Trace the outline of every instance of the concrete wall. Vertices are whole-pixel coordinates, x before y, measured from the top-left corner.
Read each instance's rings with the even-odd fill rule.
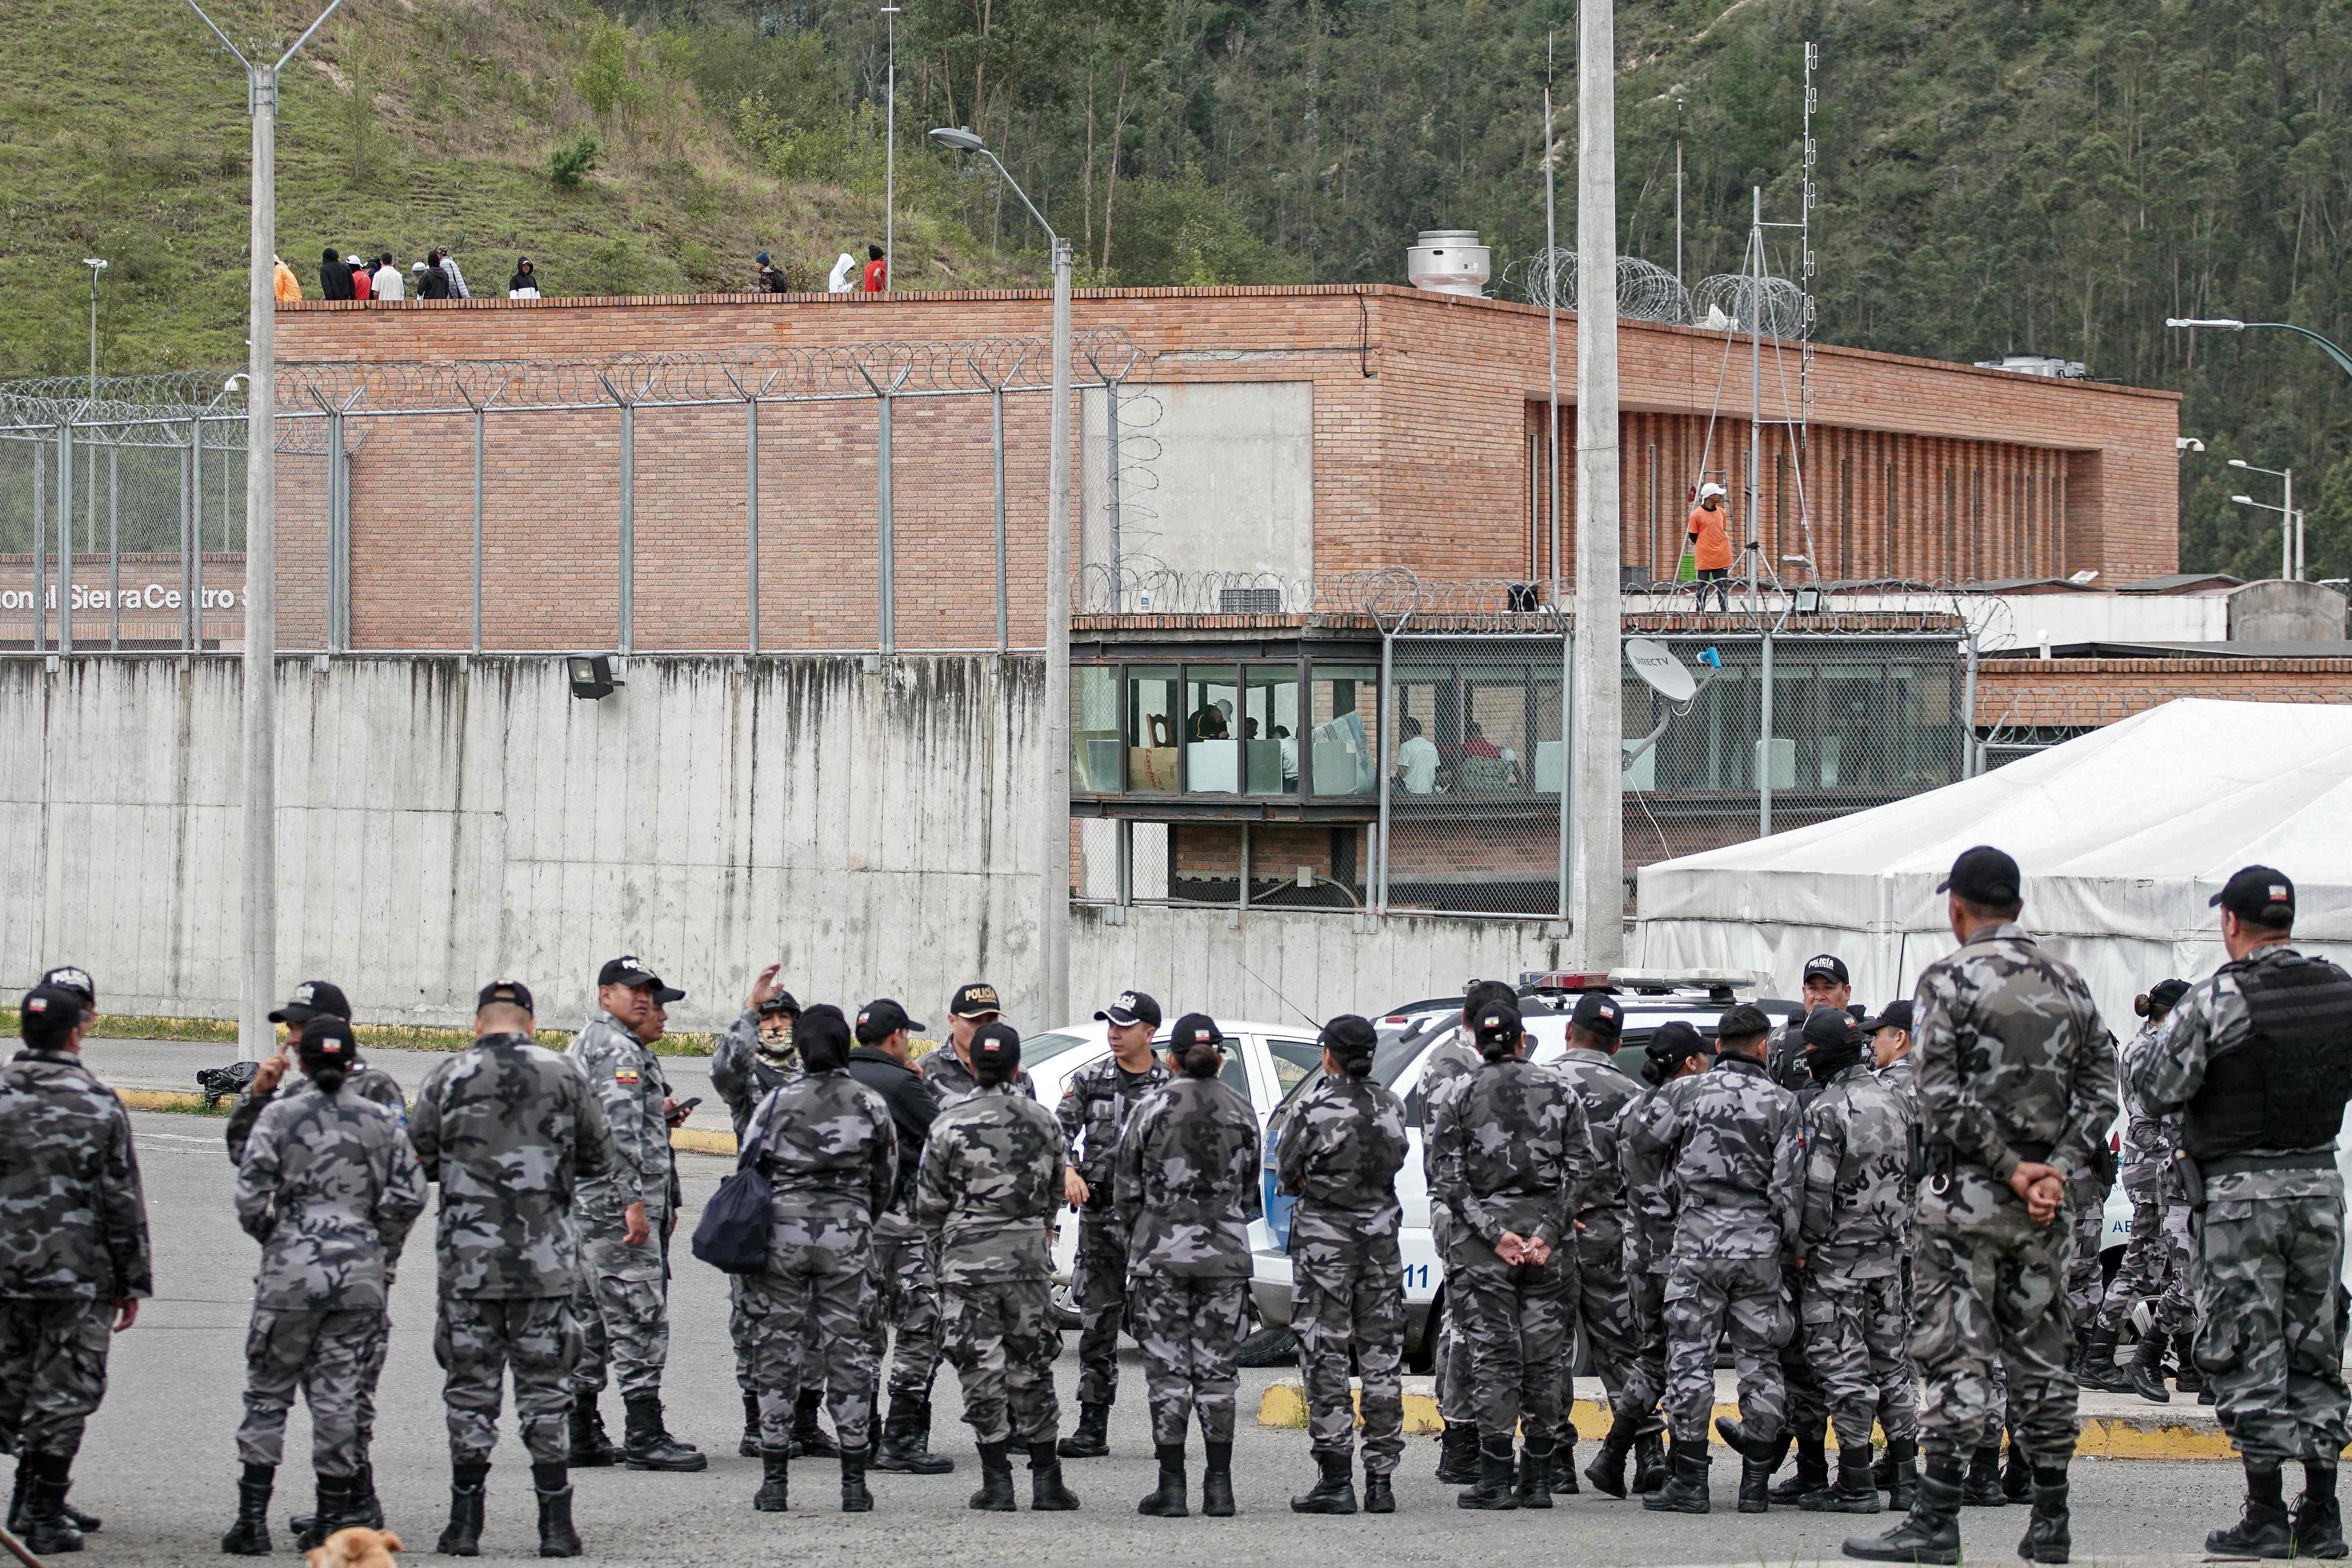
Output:
[[[1121,564],[1130,570],[1265,574],[1288,581],[1310,579],[1314,570],[1315,386],[1308,381],[1228,383],[1138,383],[1121,390]],[[1085,396],[1083,560],[1090,567],[1108,561],[1107,400],[1097,391]]]
[[[2228,635],[2231,640],[2259,643],[2336,642],[2345,639],[2347,625],[2347,596],[2315,582],[2273,580],[2246,584],[2228,595]]]
[[[279,988],[315,977],[341,982],[364,1021],[459,1022],[485,979],[517,977],[533,986],[548,1022],[575,1024],[589,1009],[596,966],[624,950],[638,953],[689,995],[672,1013],[682,1030],[731,1018],[754,968],[777,958],[803,1000],[898,996],[927,1021],[961,981],[993,979],[1025,1028],[1034,985],[1039,664],[978,657],[893,660],[868,674],[856,658],[767,661],[635,659],[622,692],[601,703],[574,700],[554,659],[340,660],[320,674],[304,659],[281,662]],[[71,660],[54,676],[34,660],[0,661],[0,986],[22,989],[46,966],[71,960],[94,972],[108,1011],[228,1017],[236,1012],[240,852],[238,732],[242,675],[233,659]],[[1348,916],[1254,914],[1235,931],[1229,911],[1137,909],[1118,926],[1097,910],[1075,915],[1072,1013],[1080,1018],[1123,986],[1142,985],[1170,1005],[1270,1019],[1365,1009],[1457,989],[1464,976],[1546,967],[1562,957],[1539,924],[1412,920],[1358,937]]]

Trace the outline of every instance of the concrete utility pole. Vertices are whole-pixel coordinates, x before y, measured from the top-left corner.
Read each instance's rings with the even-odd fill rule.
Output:
[[[247,58],[194,0],[190,6],[247,69],[251,125],[251,203],[249,239],[247,504],[247,507],[243,711],[243,948],[238,1040],[240,1060],[254,1061],[275,1049],[275,1031],[267,1016],[276,1004],[275,595],[274,291],[275,229],[274,127],[278,81],[284,68],[343,2],[332,2],[274,64]],[[201,606],[196,610],[197,643],[201,647]]]
[[[1615,215],[1614,0],[1580,0],[1579,14],[1578,332],[1576,580],[1573,769],[1573,941],[1586,968],[1612,968],[1622,962],[1622,755],[1621,684],[1621,500]]]

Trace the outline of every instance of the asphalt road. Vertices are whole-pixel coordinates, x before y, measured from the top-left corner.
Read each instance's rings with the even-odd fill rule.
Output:
[[[725,1332],[725,1282],[678,1246],[667,1390],[671,1428],[714,1456],[707,1472],[664,1476],[616,1469],[578,1472],[577,1519],[591,1557],[628,1562],[1009,1564],[1196,1562],[1464,1563],[1501,1556],[1611,1563],[1796,1563],[1834,1559],[1844,1533],[1893,1522],[1781,1511],[1756,1518],[1731,1511],[1737,1468],[1717,1455],[1710,1517],[1658,1516],[1587,1493],[1548,1513],[1465,1514],[1433,1479],[1434,1441],[1412,1439],[1400,1477],[1397,1515],[1332,1520],[1292,1515],[1286,1500],[1313,1480],[1304,1432],[1257,1427],[1250,1417],[1273,1372],[1244,1372],[1235,1465],[1242,1513],[1233,1520],[1147,1521],[1132,1511],[1153,1479],[1139,1361],[1127,1347],[1110,1458],[1066,1467],[1086,1507],[1076,1515],[1027,1513],[1025,1466],[1015,1464],[1024,1511],[1017,1515],[975,1515],[963,1506],[977,1479],[951,1370],[940,1376],[934,1446],[960,1459],[953,1476],[875,1476],[876,1512],[854,1517],[837,1512],[836,1467],[817,1461],[793,1467],[793,1510],[779,1517],[751,1511],[759,1462],[734,1456],[741,1418]],[[234,1448],[255,1245],[236,1226],[218,1122],[184,1115],[134,1113],[155,1246],[158,1295],[114,1346],[110,1398],[94,1421],[78,1467],[74,1499],[107,1521],[81,1562],[220,1562],[215,1541],[234,1515]],[[446,1512],[446,1448],[430,1338],[433,1287],[429,1212],[414,1236],[395,1293],[394,1337],[374,1453],[391,1525],[416,1553],[429,1553]],[[2081,1461],[2074,1469],[2076,1563],[2192,1552],[2208,1529],[2235,1517],[2240,1478],[2233,1465]],[[536,1558],[527,1461],[508,1423],[492,1475],[485,1554]],[[273,1526],[282,1557],[291,1550],[283,1518],[309,1500],[307,1416],[296,1409]],[[2008,1558],[2023,1526],[2023,1510],[1969,1511],[1962,1526],[1972,1556]],[[688,1155],[682,1164],[689,1218],[725,1172],[726,1161]],[[1057,1378],[1066,1401],[1075,1396],[1075,1335]],[[618,1431],[618,1396],[607,1394],[607,1424]]]

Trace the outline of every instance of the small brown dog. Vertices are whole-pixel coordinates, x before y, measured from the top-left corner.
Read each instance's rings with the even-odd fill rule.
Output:
[[[305,1553],[309,1568],[395,1568],[391,1554],[404,1550],[403,1542],[394,1532],[353,1526],[333,1532],[322,1545]]]

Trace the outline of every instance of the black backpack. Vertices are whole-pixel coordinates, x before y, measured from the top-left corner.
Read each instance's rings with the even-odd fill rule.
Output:
[[[751,1141],[740,1153],[738,1169],[723,1181],[703,1210],[690,1243],[694,1257],[727,1273],[748,1274],[763,1271],[767,1261],[772,1190],[769,1179],[756,1164],[761,1143]]]

